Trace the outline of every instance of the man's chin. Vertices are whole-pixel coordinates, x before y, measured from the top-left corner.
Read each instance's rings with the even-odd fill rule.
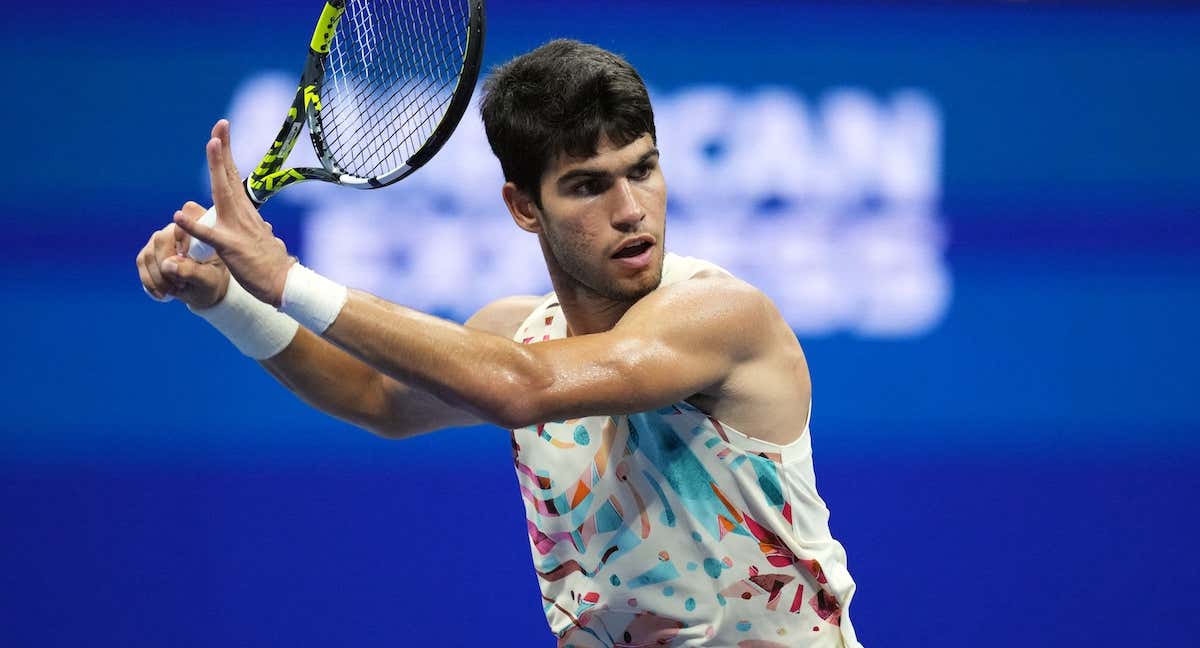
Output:
[[[661,263],[655,268],[648,268],[642,273],[636,277],[617,282],[610,286],[611,290],[609,297],[623,301],[638,301],[658,288],[661,283],[662,275],[662,267]]]
[[[636,302],[652,292],[656,288],[629,288],[616,291],[607,296],[615,301],[630,302]]]

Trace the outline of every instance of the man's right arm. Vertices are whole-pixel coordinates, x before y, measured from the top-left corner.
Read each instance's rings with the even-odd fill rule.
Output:
[[[312,407],[383,437],[398,439],[442,428],[478,424],[477,419],[427,393],[407,386],[386,376],[307,330],[301,326],[290,344],[277,355],[259,362],[261,366],[283,385]]]
[[[328,341],[303,328],[275,327],[283,329],[275,331],[263,355],[252,354],[269,373],[302,400],[315,408],[386,438],[402,438],[443,428],[481,424],[481,420],[456,405],[428,392],[413,388],[382,373]],[[200,312],[208,310],[229,296],[232,284],[228,272],[219,259],[198,263],[177,253],[175,225],[171,224],[154,234],[137,256],[136,262],[143,287],[156,299],[171,294]],[[468,327],[510,339],[542,298],[534,296],[518,296],[498,300],[485,306],[464,324]],[[253,312],[261,308],[266,319],[287,317],[259,303],[242,290],[238,298],[251,300]],[[199,218],[205,210],[196,203],[187,203],[180,211],[192,218]],[[250,330],[250,337],[259,336]]]

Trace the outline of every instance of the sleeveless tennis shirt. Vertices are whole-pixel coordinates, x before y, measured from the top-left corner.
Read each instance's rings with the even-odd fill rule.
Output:
[[[785,446],[752,439],[682,401],[658,410],[618,416],[594,416],[530,426],[512,431],[514,462],[525,507],[531,549],[547,619],[560,647],[711,646],[748,648],[859,647],[847,611],[856,586],[847,570],[844,548],[828,532],[828,510],[816,491],[807,423],[800,438]],[[527,344],[566,337],[567,323],[553,293],[538,306],[517,331],[515,340]],[[661,286],[688,279],[704,270],[726,271],[703,260],[667,254]]]

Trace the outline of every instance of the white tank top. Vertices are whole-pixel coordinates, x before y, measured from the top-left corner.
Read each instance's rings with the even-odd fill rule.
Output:
[[[659,410],[619,416],[597,416],[545,423],[512,431],[515,466],[525,505],[530,543],[548,622],[561,647],[710,646],[756,648],[859,647],[847,611],[856,586],[847,570],[844,548],[828,532],[828,510],[816,491],[807,424],[799,439],[785,446],[752,439],[682,401]],[[515,336],[517,342],[532,343],[566,337],[567,323],[553,293],[525,321]],[[664,263],[663,286],[692,277],[703,270],[725,271],[703,260],[668,254]]]

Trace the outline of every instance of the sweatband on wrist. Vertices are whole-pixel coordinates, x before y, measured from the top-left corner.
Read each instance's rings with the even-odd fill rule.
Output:
[[[206,320],[234,344],[239,351],[253,359],[262,360],[275,356],[290,344],[299,326],[296,321],[250,295],[234,278],[230,277],[226,294],[222,300],[208,308],[199,309],[188,306],[189,310]]]
[[[348,299],[348,289],[296,262],[289,270],[285,282],[280,311],[290,316],[310,330],[319,335],[324,333],[335,320]]]

